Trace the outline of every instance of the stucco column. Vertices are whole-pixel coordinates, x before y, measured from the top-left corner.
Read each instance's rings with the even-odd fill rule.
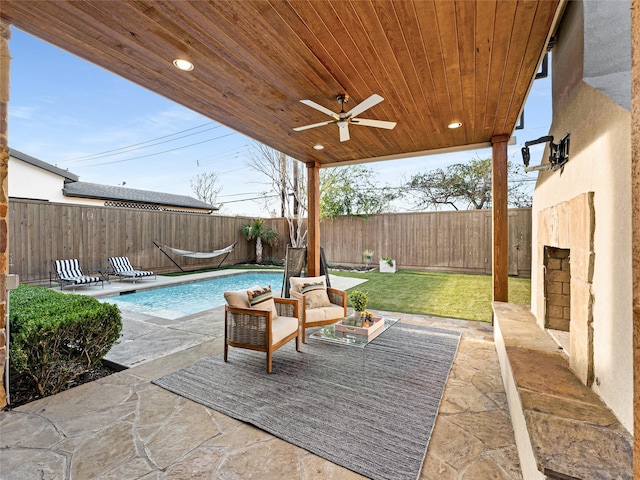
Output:
[[[508,213],[507,184],[507,148],[509,135],[499,135],[492,138],[492,237],[493,241],[492,256],[493,301],[508,302]]]
[[[308,188],[308,222],[307,245],[307,276],[320,276],[320,171],[319,164],[315,162],[306,163],[308,172],[307,178]]]
[[[4,378],[7,355],[6,323],[7,301],[6,279],[8,272],[8,166],[9,157],[8,134],[8,111],[10,74],[10,54],[9,49],[10,25],[0,20],[0,372]],[[6,405],[6,393],[3,380],[0,387],[0,409]]]
[[[633,410],[634,422],[634,478],[640,478],[640,0],[631,0],[631,23],[632,57],[631,78],[632,82],[631,115],[632,205],[632,264],[633,286],[633,336],[634,394]]]

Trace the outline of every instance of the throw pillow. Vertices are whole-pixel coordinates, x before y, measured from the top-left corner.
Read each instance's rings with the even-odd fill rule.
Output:
[[[300,293],[305,294],[306,304],[306,308],[312,309],[331,305],[324,282],[317,283],[305,283],[301,288]]]
[[[232,307],[241,308],[250,308],[250,306],[246,290],[240,290],[236,291],[230,291],[224,292],[224,297],[228,305]]]
[[[319,276],[315,277],[290,277],[290,284],[291,290],[297,292],[301,293],[301,289],[304,284],[315,283],[322,283],[326,287],[326,276]]]
[[[272,291],[270,285],[266,286],[267,287],[248,290],[247,292],[250,308],[260,310],[272,310],[272,318],[277,318],[277,311],[273,297]]]

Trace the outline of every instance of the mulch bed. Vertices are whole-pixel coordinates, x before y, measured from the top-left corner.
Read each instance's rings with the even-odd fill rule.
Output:
[[[42,398],[37,391],[34,381],[25,374],[14,374],[10,376],[10,404],[9,408],[14,408]],[[105,365],[100,365],[89,370],[82,375],[67,384],[62,391],[99,379],[112,374],[117,371]]]

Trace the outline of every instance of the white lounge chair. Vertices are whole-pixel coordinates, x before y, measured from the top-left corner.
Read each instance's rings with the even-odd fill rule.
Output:
[[[154,272],[150,271],[139,270],[133,267],[128,257],[109,257],[109,263],[112,270],[111,274],[118,276],[121,282],[124,279],[130,279],[134,282],[139,279],[149,277],[156,279],[156,275]]]
[[[59,283],[61,291],[64,286],[71,285],[75,291],[76,286],[90,285],[100,283],[104,289],[103,277],[85,275],[79,265],[78,259],[68,259],[66,260],[53,260],[55,276],[50,272],[50,285],[51,287],[53,282]]]

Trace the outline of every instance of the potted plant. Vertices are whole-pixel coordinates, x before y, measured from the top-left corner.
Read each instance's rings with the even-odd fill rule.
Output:
[[[365,311],[367,306],[368,300],[368,292],[355,290],[350,292],[348,296],[349,301],[354,310],[354,312],[350,320],[351,320],[350,324],[357,326],[362,326],[361,313]]]
[[[382,257],[379,262],[379,271],[382,273],[395,273],[396,271],[396,260],[389,257]]]

